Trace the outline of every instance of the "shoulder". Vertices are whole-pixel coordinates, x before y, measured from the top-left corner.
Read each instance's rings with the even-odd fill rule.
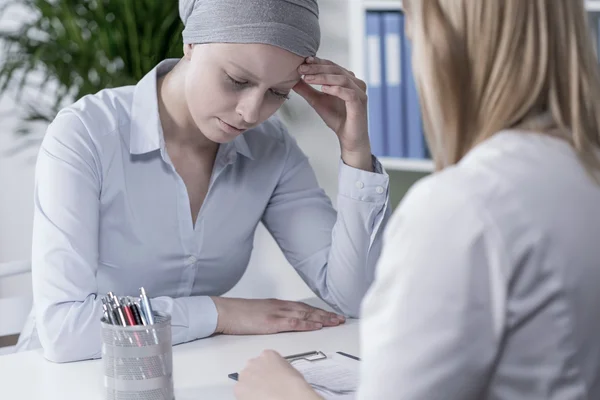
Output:
[[[86,150],[98,153],[106,147],[120,139],[123,128],[129,126],[129,118],[133,94],[133,86],[127,86],[119,88],[106,89],[94,94],[84,96],[71,105],[60,110],[48,127],[41,147],[51,152],[59,143],[76,151]]]
[[[473,213],[477,207],[478,202],[470,193],[472,187],[474,187],[474,179],[464,174],[457,167],[451,167],[443,171],[435,173],[420,180],[412,186],[403,199],[398,208],[398,213],[414,219],[426,221],[431,220],[440,220],[459,213]]]
[[[401,230],[414,231],[421,234],[424,240],[431,242],[435,237],[442,241],[461,237],[474,241],[483,239],[499,251],[506,252],[510,249],[530,247],[532,239],[541,236],[541,228],[534,217],[542,199],[540,181],[551,181],[543,178],[542,165],[547,154],[539,154],[540,146],[531,146],[526,142],[537,138],[522,138],[507,134],[490,139],[474,149],[459,163],[420,180],[408,192],[400,204],[386,231],[386,237],[396,237]],[[521,256],[511,249],[510,264]]]
[[[49,126],[47,134],[54,137],[67,139],[71,136],[88,135],[92,141],[101,141],[101,138],[115,134],[123,124],[128,126],[134,87],[130,86],[102,90],[98,93],[84,96],[71,105],[61,109]]]
[[[541,140],[544,145],[548,139],[520,133],[502,132],[483,142],[470,151],[459,163],[423,179],[414,185],[407,198],[410,207],[414,207],[417,203],[429,202],[446,210],[451,204],[457,207],[461,205],[469,205],[473,208],[486,210],[493,215],[501,213],[504,208],[513,207],[515,212],[520,208],[519,204],[535,194],[535,181],[544,180],[544,169],[539,165],[552,163],[544,160],[549,157],[541,144],[535,142]]]
[[[505,233],[514,229],[503,222],[503,217],[511,207],[511,204],[496,197],[506,198],[502,193],[504,182],[488,174],[470,170],[457,165],[423,178],[411,187],[399,205],[386,230],[385,240],[398,243],[401,235],[403,241],[409,236],[415,236],[415,240],[421,240],[427,243],[439,243],[454,240],[465,243],[482,239],[491,240],[499,246],[503,246]]]

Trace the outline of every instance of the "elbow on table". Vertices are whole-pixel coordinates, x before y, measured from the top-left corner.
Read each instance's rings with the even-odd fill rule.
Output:
[[[363,300],[366,295],[372,283],[372,279],[356,279],[348,284],[339,283],[334,279],[328,278],[326,284],[326,290],[320,292],[321,298],[329,304],[335,311],[340,313],[346,317],[359,319]]]
[[[59,321],[53,321],[52,319],[44,318],[37,325],[38,334],[43,351],[43,356],[49,361],[56,363],[65,363],[90,359],[99,358],[99,351],[91,350],[96,347],[95,339],[73,329],[72,326],[63,320]],[[100,343],[96,345],[100,350]]]
[[[71,348],[67,348],[57,343],[44,343],[43,346],[43,352],[44,358],[51,362],[58,363],[65,363],[83,360],[84,358],[77,356]]]
[[[360,302],[359,305],[346,306],[342,307],[338,307],[343,316],[350,318],[358,319],[360,315]]]
[[[359,298],[344,298],[340,296],[336,296],[333,300],[329,301],[326,300],[329,304],[335,311],[348,318],[359,318],[361,308],[362,296]]]
[[[90,355],[84,344],[78,342],[81,340],[70,334],[60,334],[60,335],[51,339],[47,337],[43,340],[39,337],[42,344],[44,358],[55,363],[65,363],[85,360],[88,359],[97,358]]]

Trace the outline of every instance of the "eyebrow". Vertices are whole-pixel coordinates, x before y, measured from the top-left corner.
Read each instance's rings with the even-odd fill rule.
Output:
[[[256,80],[260,80],[259,78],[254,75],[254,74],[238,64],[232,61],[230,61],[230,65],[231,64],[242,71],[243,72],[247,74],[252,78]],[[293,79],[286,81],[278,83],[278,84],[282,84],[293,83],[297,82],[300,78],[296,79]]]

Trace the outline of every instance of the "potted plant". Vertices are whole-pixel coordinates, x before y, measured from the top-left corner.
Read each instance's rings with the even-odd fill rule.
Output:
[[[3,45],[3,51],[0,57],[0,96],[17,92],[16,102],[25,112],[17,133],[24,136],[31,131],[31,124],[38,122],[49,123],[63,106],[85,95],[95,93],[105,88],[134,84],[163,59],[182,56],[182,25],[179,17],[177,0],[5,0],[0,12],[1,19],[6,20],[6,13],[18,12],[24,16],[24,21],[13,28],[0,31],[0,41]],[[32,89],[39,93],[34,102],[19,94]]]

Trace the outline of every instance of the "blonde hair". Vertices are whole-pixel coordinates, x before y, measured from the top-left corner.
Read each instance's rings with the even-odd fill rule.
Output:
[[[456,163],[474,146],[502,130],[515,128],[556,135],[568,140],[577,152],[589,171],[600,171],[600,161],[595,153],[600,147],[600,74],[583,0],[404,0],[407,17],[407,31],[413,43],[413,66],[421,101],[426,137],[438,170]]]

